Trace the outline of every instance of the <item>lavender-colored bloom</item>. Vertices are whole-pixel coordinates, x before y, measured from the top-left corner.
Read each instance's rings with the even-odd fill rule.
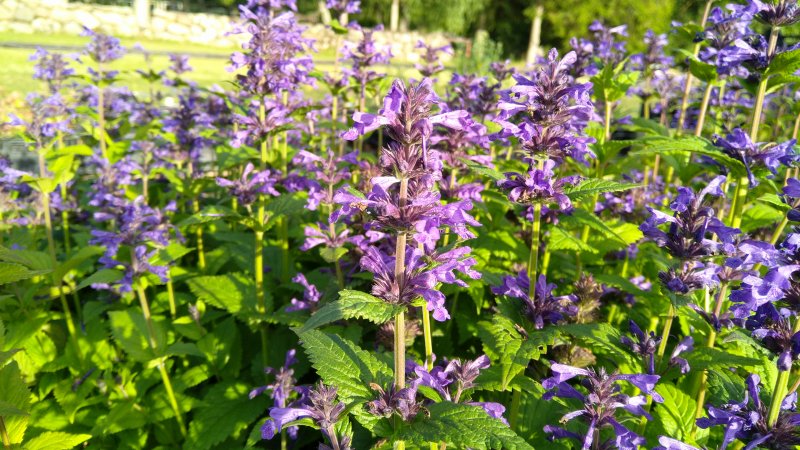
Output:
[[[236,52],[231,57],[231,69],[236,70],[244,68],[245,72],[236,76],[237,81],[244,91],[257,97],[262,97],[284,91],[296,90],[299,86],[312,82],[309,73],[313,68],[313,61],[307,51],[312,48],[312,41],[303,37],[304,28],[298,24],[293,13],[287,12],[275,15],[273,10],[262,6],[239,6],[242,22],[231,33],[236,34],[247,33],[251,38],[242,46],[246,52]]]
[[[768,413],[767,406],[760,400],[760,377],[754,373],[747,377],[745,395],[742,402],[732,402],[724,404],[719,408],[712,406],[708,406],[708,417],[697,419],[697,426],[704,429],[714,426],[723,426],[725,430],[721,449],[726,449],[736,438],[748,444],[743,448],[749,450],[757,448],[792,448],[800,443],[800,434],[797,430],[800,425],[800,414],[794,412],[797,394],[793,393],[782,400],[781,409],[776,423],[772,427],[767,423]]]
[[[347,14],[357,14],[361,12],[360,6],[361,2],[360,0],[326,0],[326,8],[339,12]]]
[[[439,54],[453,55],[453,49],[449,44],[442,46],[438,46],[429,45],[420,40],[416,45],[415,48],[424,50],[421,56],[422,64],[415,64],[415,68],[420,72],[422,76],[428,78],[444,70],[444,66],[440,60]]]
[[[321,382],[314,388],[309,390],[298,400],[285,407],[274,407],[270,409],[270,417],[262,427],[262,439],[271,439],[277,434],[288,424],[302,418],[311,418],[327,438],[332,441],[337,439],[334,426],[340,419],[346,408],[345,404],[337,401],[337,388],[330,386],[326,386]]]
[[[594,139],[581,136],[582,131],[593,114],[593,105],[590,97],[591,83],[577,84],[568,73],[568,69],[576,60],[576,54],[572,51],[559,60],[557,51],[553,48],[548,55],[547,63],[537,73],[535,79],[529,79],[519,75],[514,76],[517,83],[510,91],[504,94],[498,106],[500,113],[496,122],[504,128],[497,136],[501,138],[516,137],[531,161],[534,156],[547,157],[559,163],[567,157],[588,165],[587,158],[595,156],[587,147]],[[520,113],[524,113],[518,125],[507,120]]]
[[[125,48],[120,45],[119,39],[102,33],[97,32],[84,26],[81,36],[86,36],[91,38],[90,42],[88,43],[84,52],[92,58],[96,62],[102,64],[107,64],[124,56],[125,52]]]
[[[670,68],[673,64],[673,58],[665,54],[665,48],[668,42],[667,34],[657,34],[648,29],[644,36],[645,52],[631,55],[630,59],[630,63],[633,68],[649,75],[653,73],[656,69],[663,69]]]
[[[625,345],[634,353],[641,357],[645,362],[644,366],[647,367],[648,374],[655,374],[655,354],[661,340],[661,338],[651,331],[649,334],[645,334],[633,320],[629,321],[630,330],[636,339],[636,341],[627,336],[622,336],[620,340]]]
[[[290,367],[298,362],[295,349],[291,349],[286,352],[284,365],[277,369],[270,367],[265,368],[265,373],[274,375],[274,379],[273,383],[253,389],[249,394],[249,398],[251,399],[267,391],[270,391],[270,397],[273,399],[275,407],[285,407],[291,394],[294,390],[296,386],[296,381],[294,377],[294,370]]]
[[[267,195],[277,196],[281,194],[274,188],[278,180],[275,173],[268,169],[263,171],[255,171],[254,167],[252,163],[248,163],[242,173],[240,179],[232,181],[221,177],[216,178],[217,185],[229,189],[231,194],[236,197],[241,204],[246,206],[252,204],[258,199],[260,195]]]
[[[716,217],[713,208],[704,205],[703,201],[706,195],[723,196],[721,186],[725,180],[725,176],[719,176],[714,179],[696,195],[690,188],[682,187],[678,188],[678,196],[671,202],[670,207],[674,213],[669,215],[649,207],[651,215],[640,227],[644,235],[669,251],[673,256],[682,260],[690,260],[722,251],[733,251],[733,238],[740,230],[727,227]],[[669,229],[666,233],[658,227],[665,223],[669,223]],[[719,242],[706,238],[709,234],[714,235],[718,238]]]
[[[193,70],[189,63],[189,58],[187,55],[175,54],[169,54],[168,56],[171,63],[169,69],[177,75],[181,75],[185,73]]]
[[[369,386],[378,393],[378,397],[367,404],[367,408],[370,413],[375,416],[388,418],[397,414],[404,422],[411,422],[422,409],[422,403],[416,400],[417,392],[417,387],[414,385],[397,390],[393,383],[387,391],[377,384],[373,383]]]
[[[752,166],[757,164],[767,168],[776,176],[780,164],[790,166],[800,158],[794,151],[796,141],[793,139],[780,144],[755,143],[751,141],[749,135],[740,128],[735,128],[727,137],[716,136],[714,144],[728,155],[741,161],[747,170],[750,186],[757,186],[758,182],[752,172]]]
[[[593,33],[594,42],[593,43],[594,55],[601,60],[604,65],[615,65],[622,61],[626,53],[626,42],[624,38],[628,38],[627,25],[621,25],[614,27],[608,27],[598,20],[596,20],[588,26],[588,30]]]
[[[511,201],[525,204],[536,203],[542,203],[548,205],[557,204],[560,211],[569,212],[572,208],[572,204],[569,198],[563,191],[564,185],[577,185],[581,178],[577,176],[572,176],[555,179],[553,169],[557,163],[552,160],[547,160],[541,169],[533,168],[525,175],[512,172],[505,173],[505,179],[497,182],[500,188],[508,191],[508,197]]]
[[[782,191],[785,198],[791,207],[791,208],[787,213],[787,218],[792,221],[796,222],[800,222],[800,202],[797,201],[800,200],[800,180],[793,178],[788,178],[785,186]]]
[[[58,53],[51,53],[38,46],[36,52],[30,56],[29,61],[36,61],[33,78],[45,81],[51,94],[59,92],[67,78],[75,74],[75,70],[69,66],[69,64],[62,54]]]
[[[356,44],[350,43],[346,43],[342,50],[342,57],[340,61],[346,63],[350,63],[350,67],[345,68],[342,72],[356,80],[361,89],[361,97],[363,98],[365,94],[366,85],[372,81],[384,76],[370,69],[375,65],[388,63],[392,57],[391,46],[378,46],[374,37],[374,33],[382,30],[381,25],[372,29],[360,27],[356,24],[353,28],[362,32],[362,39]]]
[[[659,379],[659,375],[631,375],[609,374],[603,369],[585,369],[554,363],[551,366],[553,376],[542,381],[542,386],[549,391],[542,397],[547,401],[555,397],[580,400],[584,405],[583,409],[568,413],[561,419],[562,423],[581,417],[588,425],[586,433],[582,435],[562,428],[548,425],[544,429],[545,433],[550,434],[552,439],[571,438],[581,442],[583,450],[591,449],[596,434],[604,427],[612,427],[615,436],[611,441],[602,445],[603,448],[616,448],[634,450],[645,443],[645,439],[625,427],[618,418],[619,410],[622,409],[635,416],[651,417],[643,407],[647,402],[644,395],[631,396],[621,393],[620,382],[628,382],[647,395],[651,395],[654,401],[664,401],[654,390],[655,385]],[[575,377],[582,377],[581,384],[588,393],[585,394],[566,382]]]
[[[310,284],[302,273],[298,273],[292,280],[293,282],[298,283],[303,287],[304,291],[302,301],[295,298],[291,298],[291,304],[284,309],[288,312],[303,310],[309,310],[315,308],[319,302],[321,295],[316,286]]]
[[[517,71],[511,64],[511,61],[507,59],[508,60],[502,61],[495,61],[490,64],[489,69],[495,79],[499,82],[503,82],[513,74]]]
[[[69,120],[63,98],[58,92],[48,97],[43,97],[37,94],[30,94],[25,98],[31,115],[30,119],[26,121],[13,114],[9,114],[10,120],[6,125],[24,127],[23,137],[38,149],[45,147],[60,133],[65,133],[69,131]]]
[[[257,113],[252,113],[248,115],[233,114],[234,122],[238,125],[238,129],[234,134],[234,138],[230,145],[236,147],[240,147],[243,145],[255,146],[266,140],[275,133],[281,130],[291,122],[290,113],[286,107],[282,106],[279,102],[267,101],[268,111],[262,120]]]
[[[794,264],[776,266],[768,270],[762,278],[757,275],[748,275],[743,279],[739,289],[733,291],[730,296],[731,301],[735,303],[731,310],[737,319],[747,318],[753,312],[759,310],[762,306],[785,299],[785,292],[791,289],[793,285],[791,280],[792,274],[800,269],[800,265]]]
[[[698,55],[700,60],[717,66],[717,71],[723,75],[733,74],[747,76],[747,71],[734,64],[730,64],[726,61],[725,54],[721,52],[731,46],[738,40],[753,34],[749,27],[756,10],[752,5],[746,5],[728,4],[724,9],[716,7],[711,10],[708,17],[706,29],[694,39],[699,42],[704,41],[708,44],[701,49]]]
[[[701,450],[701,449],[684,443],[672,438],[665,436],[659,436],[659,446],[653,448],[653,450]]]
[[[504,295],[523,300],[522,312],[533,324],[536,329],[541,329],[548,324],[556,324],[564,319],[577,313],[576,303],[577,299],[574,295],[558,296],[552,294],[557,285],[547,282],[545,275],[539,275],[531,298],[530,281],[526,272],[522,270],[516,277],[508,276],[503,277],[503,285],[492,287],[492,292],[496,295]]]
[[[785,27],[800,22],[800,6],[797,0],[782,0],[770,1],[750,0],[749,4],[753,6],[757,9],[756,17],[763,22],[774,27]]]

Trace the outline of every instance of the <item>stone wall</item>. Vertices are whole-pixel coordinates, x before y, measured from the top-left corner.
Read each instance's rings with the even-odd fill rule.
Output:
[[[60,33],[77,35],[81,33],[83,25],[92,28],[98,28],[106,33],[121,37],[142,38],[194,43],[220,47],[238,46],[243,37],[235,35],[226,36],[236,18],[222,15],[175,12],[154,8],[149,17],[138,18],[133,7],[93,5],[81,3],[71,3],[66,0],[0,0],[0,31],[10,31],[14,33]],[[392,46],[392,53],[401,60],[413,62],[418,59],[414,47],[419,40],[438,45],[446,44],[447,40],[442,34],[399,33],[377,32],[374,37],[379,44]],[[333,32],[321,24],[309,24],[305,35],[316,40],[315,48],[324,50],[334,46],[337,40]],[[359,33],[352,32],[349,40],[360,39]]]

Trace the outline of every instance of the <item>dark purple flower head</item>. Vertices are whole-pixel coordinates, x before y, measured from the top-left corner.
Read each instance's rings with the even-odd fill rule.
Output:
[[[595,433],[600,433],[600,428],[609,427],[614,430],[613,442],[607,443],[607,447],[635,450],[646,442],[643,438],[622,425],[619,410],[624,410],[633,415],[652,418],[643,407],[647,402],[644,395],[631,396],[621,393],[620,383],[625,382],[629,383],[658,402],[664,401],[654,390],[656,384],[659,379],[659,375],[631,375],[609,374],[603,369],[584,369],[553,363],[551,367],[553,376],[542,381],[542,386],[549,391],[542,398],[549,400],[555,397],[567,399],[577,399],[583,403],[582,409],[568,413],[560,420],[563,423],[580,417],[588,426],[586,433],[582,434],[568,431],[560,427],[546,426],[544,430],[553,439],[570,438],[578,440],[582,445],[583,450],[590,450],[595,438]],[[587,393],[580,391],[567,382],[576,377],[582,377],[581,385]]]
[[[508,192],[508,197],[511,201],[524,204],[541,203],[549,206],[554,204],[558,205],[558,209],[564,212],[572,210],[572,204],[569,198],[563,191],[564,185],[577,185],[581,178],[577,176],[572,176],[556,179],[553,172],[556,162],[552,160],[547,160],[541,169],[533,168],[525,175],[512,172],[505,173],[505,179],[498,182],[498,186]]]
[[[377,115],[359,112],[353,114],[354,127],[341,135],[343,139],[352,140],[380,127],[384,127],[387,136],[399,144],[399,147],[406,149],[421,145],[423,154],[427,153],[428,142],[433,132],[435,125],[453,129],[463,129],[472,125],[472,121],[468,112],[461,110],[445,112],[436,114],[431,109],[440,102],[433,90],[431,80],[427,78],[418,83],[407,86],[400,80],[395,80],[383,103],[383,107]]]
[[[237,74],[236,79],[242,89],[249,94],[260,97],[285,91],[294,91],[301,85],[310,83],[314,80],[308,76],[313,67],[313,61],[309,54],[313,41],[302,37],[305,28],[298,24],[294,15],[290,11],[275,16],[270,9],[239,6],[243,22],[233,30],[234,34],[246,33],[251,36],[243,46],[244,52],[236,52],[231,57],[231,70],[244,69],[244,73]]]
[[[516,69],[511,65],[511,61],[507,59],[508,60],[502,61],[495,61],[490,64],[489,69],[495,79],[499,82],[503,82],[516,72]]]
[[[372,29],[362,27],[355,25],[355,29],[360,30],[362,34],[362,39],[357,43],[346,43],[342,50],[342,57],[340,61],[345,63],[349,63],[350,67],[346,68],[343,72],[356,80],[363,90],[369,82],[384,76],[372,70],[372,67],[379,64],[387,64],[393,56],[391,52],[391,46],[378,46],[373,33],[383,30],[381,26]]]
[[[270,395],[274,402],[274,406],[282,408],[286,406],[291,393],[295,390],[296,385],[296,381],[294,377],[294,371],[291,367],[298,362],[295,349],[289,349],[286,354],[284,365],[277,369],[270,367],[265,368],[265,373],[274,375],[274,380],[271,384],[253,389],[249,394],[249,398],[254,398],[266,391],[270,391]]]
[[[181,75],[185,73],[193,70],[189,63],[189,58],[187,55],[175,54],[169,54],[169,59],[171,63],[169,69],[177,75]]]
[[[416,45],[415,48],[423,50],[421,57],[422,64],[415,64],[415,68],[420,72],[423,77],[428,78],[444,70],[444,66],[440,59],[440,54],[453,55],[453,48],[448,44],[440,46],[429,45],[420,40]]]
[[[590,97],[591,83],[582,84],[575,82],[568,72],[569,67],[576,62],[576,54],[572,51],[559,60],[557,51],[553,48],[548,55],[547,63],[535,74],[535,78],[529,79],[519,75],[513,76],[518,83],[504,94],[498,106],[500,113],[497,121],[503,128],[498,137],[516,137],[528,156],[545,156],[560,162],[568,156],[582,163],[587,163],[586,158],[594,156],[586,146],[594,140],[580,136],[593,114],[593,104]],[[523,112],[522,117],[518,124],[512,124],[508,120]]]
[[[622,336],[620,340],[625,345],[635,354],[641,357],[645,363],[644,365],[647,369],[649,374],[655,374],[655,354],[659,345],[661,338],[651,331],[649,334],[645,334],[633,320],[629,320],[630,331],[634,334],[635,341],[627,336]]]
[[[800,180],[794,178],[790,178],[786,180],[786,185],[782,190],[784,198],[791,208],[787,213],[788,219],[795,222],[800,222],[800,197]]]
[[[68,111],[62,97],[58,92],[50,96],[46,97],[35,94],[29,94],[26,98],[26,103],[31,114],[29,120],[25,121],[13,114],[9,114],[10,120],[6,125],[24,127],[24,138],[31,143],[38,149],[43,148],[50,144],[59,133],[70,132]]]
[[[800,22],[800,6],[797,0],[774,0],[770,1],[750,0],[749,4],[757,9],[756,17],[763,22],[774,27],[785,27]]]
[[[753,143],[746,132],[739,128],[735,128],[731,133],[724,138],[720,136],[715,136],[715,145],[720,148],[728,155],[741,161],[747,170],[750,186],[757,186],[758,182],[752,172],[752,166],[759,165],[765,167],[771,171],[775,176],[780,165],[790,166],[795,162],[800,160],[800,156],[796,154],[794,148],[796,141],[792,139],[781,144],[765,143]]]
[[[599,20],[595,20],[587,29],[593,33],[593,48],[595,57],[599,59],[604,65],[615,65],[622,61],[626,54],[626,40],[628,36],[627,25],[621,25],[614,27],[608,27]]]
[[[716,426],[721,426],[725,427],[721,449],[726,449],[736,438],[746,443],[746,449],[763,448],[773,448],[788,449],[800,445],[800,435],[798,431],[800,424],[800,415],[793,411],[797,394],[793,393],[782,400],[781,411],[774,426],[769,426],[767,422],[768,414],[768,406],[760,400],[760,376],[751,373],[746,380],[746,389],[743,401],[726,403],[718,408],[713,406],[708,406],[708,417],[704,417],[697,420],[697,426],[704,429]]]
[[[577,310],[575,303],[577,299],[574,295],[554,296],[553,291],[557,285],[547,282],[545,275],[540,275],[533,291],[533,297],[531,297],[530,282],[526,271],[521,271],[516,277],[508,276],[503,277],[503,285],[492,287],[492,292],[496,295],[505,295],[509,297],[522,299],[523,303],[522,312],[533,324],[536,329],[541,329],[548,324],[556,324],[567,317],[576,314]]]
[[[252,163],[248,163],[244,169],[240,178],[232,181],[221,177],[216,178],[217,185],[229,189],[231,194],[236,197],[241,204],[245,206],[250,205],[256,201],[260,195],[268,195],[277,196],[281,194],[274,188],[278,180],[275,173],[268,169],[263,171],[255,171],[254,167]]]
[[[792,275],[800,269],[800,265],[794,264],[779,265],[768,270],[763,277],[756,274],[745,276],[738,290],[733,291],[730,296],[731,301],[735,303],[731,310],[737,319],[744,319],[765,305],[787,299],[787,292],[791,292],[793,287]]]
[[[714,179],[696,195],[692,189],[685,187],[678,187],[678,196],[669,204],[674,213],[670,215],[649,207],[651,215],[640,227],[644,235],[669,251],[671,255],[684,261],[692,260],[722,251],[731,253],[734,249],[733,237],[741,231],[726,226],[717,218],[713,209],[705,205],[703,201],[706,195],[723,196],[721,187],[725,180],[725,176],[719,176]],[[667,232],[660,230],[659,225],[669,223],[669,228]],[[719,242],[708,238],[708,235],[716,236]]]
[[[312,389],[303,389],[304,395],[299,399],[286,407],[277,407],[270,408],[270,417],[262,427],[262,439],[271,439],[283,429],[287,424],[303,418],[309,418],[318,426],[326,437],[331,440],[336,439],[334,426],[340,419],[346,408],[345,404],[337,401],[337,389],[332,386],[327,386],[320,382]]]
[[[649,76],[657,69],[667,69],[673,66],[673,58],[666,55],[665,50],[668,40],[666,34],[657,34],[651,30],[647,30],[644,37],[645,51],[631,56],[629,61],[632,67],[636,70],[642,71]]]
[[[326,7],[334,11],[347,14],[357,14],[361,12],[360,6],[361,0],[326,0]]]
[[[230,145],[237,147],[244,145],[255,146],[266,140],[275,133],[281,130],[291,122],[290,111],[279,102],[271,101],[266,101],[268,110],[263,119],[259,118],[258,113],[254,111],[247,115],[234,114],[233,118],[235,123],[238,124],[238,129],[234,134],[234,138]]]
[[[288,312],[303,310],[309,310],[314,309],[319,302],[321,295],[316,286],[310,284],[302,273],[298,273],[292,280],[293,282],[298,283],[303,287],[304,292],[302,301],[292,297],[290,306],[287,306],[285,310]]]
[[[753,34],[749,27],[756,10],[752,5],[728,4],[724,9],[717,7],[713,8],[708,17],[706,29],[695,37],[696,42],[704,41],[708,44],[700,50],[698,55],[700,60],[717,66],[718,72],[723,75],[732,74],[747,76],[747,71],[733,65],[728,64],[721,52],[734,44],[738,40]]]
[[[33,78],[42,80],[46,82],[51,94],[59,92],[67,78],[75,74],[75,70],[69,66],[69,64],[62,54],[58,53],[51,53],[38,46],[36,52],[30,56],[29,61],[36,61]]]
[[[84,53],[90,56],[96,62],[102,64],[109,63],[122,57],[126,52],[125,48],[120,45],[120,40],[112,36],[97,32],[84,26],[81,36],[86,36],[91,38],[85,49]]]
[[[398,390],[393,383],[388,390],[384,390],[380,385],[373,383],[369,386],[379,394],[377,398],[367,403],[367,408],[370,414],[375,416],[389,418],[396,414],[405,422],[409,422],[415,418],[422,409],[422,402],[417,401],[417,387],[414,385]]]

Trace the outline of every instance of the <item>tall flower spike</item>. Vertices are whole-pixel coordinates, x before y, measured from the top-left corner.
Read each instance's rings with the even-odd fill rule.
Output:
[[[533,324],[535,329],[541,329],[548,324],[557,324],[568,316],[576,315],[577,311],[576,303],[577,299],[574,295],[554,296],[553,291],[557,286],[552,283],[547,283],[545,275],[539,275],[534,291],[533,297],[530,296],[530,281],[526,271],[521,271],[516,277],[504,276],[502,285],[492,287],[492,292],[496,295],[504,295],[514,298],[518,298],[523,301],[522,312]]]

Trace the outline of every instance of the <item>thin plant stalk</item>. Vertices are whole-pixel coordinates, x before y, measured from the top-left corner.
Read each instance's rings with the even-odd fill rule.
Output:
[[[699,418],[702,417],[705,404],[705,400],[707,384],[707,371],[702,371],[699,375],[699,385],[696,397],[696,409],[695,418]],[[713,313],[714,317],[718,317],[721,312],[724,301],[728,291],[728,287],[727,283],[722,283],[717,296]],[[707,339],[706,348],[714,348],[716,343],[717,333],[716,329],[712,326]],[[696,433],[697,427],[695,423],[692,433]]]
[[[753,142],[757,142],[763,107],[768,81],[768,77],[763,75],[758,87],[749,138]],[[739,181],[734,200],[734,207],[732,207],[732,214],[731,223],[734,228],[738,228],[741,225],[742,213],[749,188],[749,179],[744,175]],[[769,60],[775,51],[779,34],[780,27],[772,27],[769,38],[769,43],[767,53]]]
[[[166,283],[170,312],[171,317],[174,319],[176,316],[177,311],[176,310],[176,303],[175,299],[173,283],[172,281],[171,270],[168,273],[168,279]]]
[[[279,220],[278,228],[280,236],[281,264],[282,268],[281,273],[281,280],[284,284],[289,282],[290,269],[289,250],[289,218],[283,215]],[[281,166],[281,170],[284,176],[288,176],[288,133],[284,131],[282,134],[282,144],[280,148]],[[288,92],[284,91],[282,94],[282,102],[284,106],[288,106]]]
[[[0,437],[2,441],[4,448],[11,448],[11,445],[10,438],[7,431],[5,424],[4,418],[0,415]]]
[[[173,388],[170,378],[165,366],[163,358],[157,363],[159,371],[166,390],[169,402],[175,415],[180,429],[181,435],[185,437],[187,431]],[[152,351],[157,354],[158,344],[152,319],[149,306],[144,288],[140,283],[136,289],[146,324],[148,333],[148,341]]]
[[[687,71],[683,95],[681,103],[677,127],[677,133],[681,135],[683,129],[689,104],[689,99],[691,91],[693,78],[691,73]],[[714,0],[708,0],[706,3],[700,26],[701,28],[705,28],[711,8]],[[696,57],[699,53],[702,44],[699,42],[694,45],[693,54]]]
[[[257,213],[257,228],[255,232],[254,278],[257,304],[257,311],[261,314],[266,314],[266,303],[264,285],[264,269],[263,262],[264,232],[260,229],[263,225],[265,217],[265,202],[263,196],[259,202]],[[263,324],[260,328],[260,334],[262,350],[262,360],[264,368],[268,366],[267,328]],[[265,170],[267,163],[267,140],[263,139],[260,145],[261,165],[261,170]],[[266,113],[264,99],[262,99],[259,105],[259,118],[262,123],[265,119]]]
[[[776,423],[780,413],[782,403],[787,394],[788,389],[788,380],[791,370],[787,370],[785,371],[779,371],[778,377],[775,385],[770,403],[767,422],[769,427],[773,427]],[[800,332],[800,319],[795,321],[792,333],[793,335]]]
[[[405,311],[401,311],[395,316],[394,323],[394,383],[397,390],[405,388],[405,359],[405,331],[406,327],[405,322]],[[407,232],[400,232],[397,236],[395,255],[395,279],[398,284],[402,286],[405,274],[405,256],[407,241]],[[406,205],[408,193],[408,178],[404,177],[400,181],[399,204],[401,209]],[[402,441],[394,441],[394,450],[405,450],[405,443]]]
[[[83,355],[77,337],[77,330],[73,318],[72,313],[67,302],[64,292],[61,278],[57,276],[58,259],[57,259],[53,228],[50,210],[50,194],[42,190],[41,195],[42,208],[45,221],[46,233],[49,253],[53,270],[52,275],[52,285],[57,291],[59,295],[61,305],[64,313],[66,325],[77,356],[82,367],[83,364]],[[39,174],[41,178],[46,178],[46,168],[43,149],[37,149],[39,170]]]
[[[201,272],[205,272],[206,265],[205,254],[204,250],[203,229],[202,223],[197,225],[195,232],[198,257],[198,267]],[[187,175],[191,184],[194,174],[194,170],[193,163],[190,158],[187,167]],[[199,201],[195,197],[191,202],[193,215],[199,213]]]

